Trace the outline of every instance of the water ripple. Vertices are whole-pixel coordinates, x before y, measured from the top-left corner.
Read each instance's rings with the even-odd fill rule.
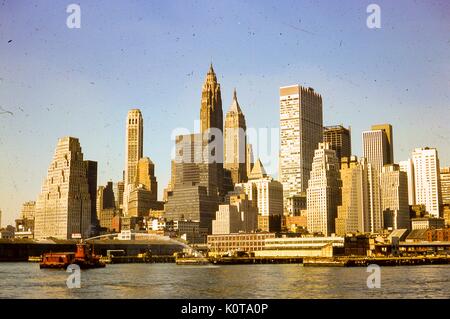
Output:
[[[381,289],[368,289],[366,282],[368,274],[365,268],[342,268],[302,267],[296,264],[286,265],[239,265],[202,267],[190,266],[178,266],[174,264],[131,264],[109,265],[105,268],[85,271],[81,272],[81,289],[67,289],[66,280],[69,274],[60,270],[41,270],[37,264],[29,263],[1,263],[0,268],[0,298],[85,298],[89,299],[108,298],[159,298],[163,299],[182,298],[257,298],[261,299],[270,298],[441,298],[450,298],[450,265],[435,265],[404,267],[382,267],[381,272]]]

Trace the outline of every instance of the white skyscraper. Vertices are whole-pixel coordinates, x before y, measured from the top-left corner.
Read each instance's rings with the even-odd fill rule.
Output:
[[[258,229],[265,231],[271,231],[274,229],[280,229],[281,225],[281,218],[283,214],[283,185],[266,174],[265,170],[259,158],[255,163],[253,168],[248,177],[248,182],[236,184],[236,188],[244,192],[257,210],[258,217]],[[252,225],[246,227],[247,229],[251,229]]]
[[[415,198],[416,204],[424,204],[428,213],[434,217],[440,217],[441,192],[440,177],[440,167],[437,149],[425,147],[427,148],[416,148],[412,154],[412,160],[414,168],[415,192]]]
[[[407,173],[400,170],[399,165],[395,164],[390,164],[383,167],[381,178],[382,204],[384,227],[385,229],[389,227],[393,229],[398,229],[402,228],[405,229],[409,228],[409,223],[410,219],[409,216],[408,193],[408,182]]]
[[[372,130],[363,132],[362,134],[363,144],[363,152],[364,156],[367,160],[368,166],[368,180],[369,202],[369,218],[365,220],[367,229],[367,230],[373,233],[379,232],[383,230],[383,218],[381,190],[381,175],[384,165],[392,164],[393,160],[392,126],[388,124],[372,126]]]
[[[265,170],[260,160],[258,159],[248,177],[248,182],[242,184],[246,193],[249,197],[249,200],[255,200],[258,208],[258,214],[262,216],[269,216],[276,215],[281,216],[283,213],[283,202],[282,198],[283,192],[283,188],[282,184],[266,174]],[[255,193],[253,191],[256,187],[256,200],[254,197]]]
[[[340,203],[340,191],[341,183],[339,169],[339,163],[334,150],[331,150],[328,143],[319,143],[318,148],[315,152],[309,181],[307,191],[307,227],[309,232],[314,233],[321,233],[326,236],[335,233],[335,219],[337,216],[337,207]]]
[[[403,161],[399,162],[400,170],[406,173],[407,174],[408,184],[408,204],[411,205],[415,205],[415,191],[414,172],[414,168],[413,163],[411,159],[410,159]]]
[[[314,152],[323,138],[322,97],[311,88],[305,88],[298,85],[280,87],[280,152],[279,165],[280,179],[283,185],[283,189],[284,205],[287,206],[287,198],[292,196],[299,195],[305,192],[307,187],[313,160]]]
[[[389,163],[388,156],[388,147],[389,147],[386,135],[383,130],[373,130],[369,131],[362,132],[363,144],[363,155],[372,166],[380,173],[384,165]]]

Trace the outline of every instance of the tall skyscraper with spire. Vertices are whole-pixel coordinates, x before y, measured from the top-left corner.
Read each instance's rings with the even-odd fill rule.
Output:
[[[126,144],[125,155],[124,198],[123,203],[124,213],[127,214],[128,208],[128,200],[129,194],[132,189],[133,188],[137,171],[137,166],[138,162],[143,156],[143,118],[140,109],[133,109],[128,112],[126,126]]]
[[[223,115],[221,93],[220,85],[217,81],[217,78],[213,68],[212,64],[211,64],[204,83],[202,91],[201,106],[200,114],[201,124],[201,134],[212,128],[216,128],[223,132]]]
[[[167,193],[167,201],[165,205],[166,219],[171,220],[179,220],[186,219],[199,222],[201,227],[207,229],[210,234],[212,230],[212,221],[218,208],[218,203],[223,202],[228,188],[224,184],[223,151],[223,116],[220,86],[213,68],[211,64],[202,91],[200,115],[201,127],[201,134],[180,135],[176,137],[176,147],[173,168],[170,188]]]
[[[214,158],[208,159],[213,166],[213,171],[215,171],[219,197],[220,201],[223,201],[227,191],[232,190],[224,184],[223,155],[223,115],[221,93],[220,85],[217,80],[217,77],[211,64],[202,89],[202,93],[200,114],[201,128],[201,132],[211,146],[211,155]],[[209,132],[208,136],[204,135]]]
[[[224,168],[230,171],[233,185],[237,183],[246,182],[247,180],[246,153],[247,149],[246,140],[246,124],[244,115],[239,105],[237,98],[236,90],[234,90],[232,103],[229,110],[226,114],[224,136]]]

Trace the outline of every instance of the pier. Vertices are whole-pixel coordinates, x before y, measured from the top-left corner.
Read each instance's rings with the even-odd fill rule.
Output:
[[[175,257],[173,256],[141,256],[137,255],[139,256],[115,256],[107,257],[109,256],[103,257],[101,259],[102,261],[108,264],[112,264],[133,263],[175,263]]]
[[[303,266],[316,267],[324,266],[327,267],[367,267],[368,265],[375,264],[381,266],[404,266],[425,265],[429,265],[450,264],[450,256],[444,255],[440,256],[419,256],[397,257],[340,257],[318,258],[309,257],[304,259]]]
[[[260,256],[256,257],[217,257],[209,259],[212,264],[225,265],[250,264],[300,264],[304,261],[302,257],[273,257]]]

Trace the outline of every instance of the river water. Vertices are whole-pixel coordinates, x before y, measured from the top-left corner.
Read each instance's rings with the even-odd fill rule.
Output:
[[[381,288],[367,288],[367,279],[370,274],[366,268],[314,267],[304,267],[294,264],[203,266],[178,266],[174,264],[123,264],[109,265],[105,268],[81,271],[81,288],[69,289],[65,283],[70,274],[62,270],[40,269],[37,263],[0,263],[0,298],[88,298],[92,299],[103,298],[208,298],[292,298],[450,298],[450,265],[381,267]]]

